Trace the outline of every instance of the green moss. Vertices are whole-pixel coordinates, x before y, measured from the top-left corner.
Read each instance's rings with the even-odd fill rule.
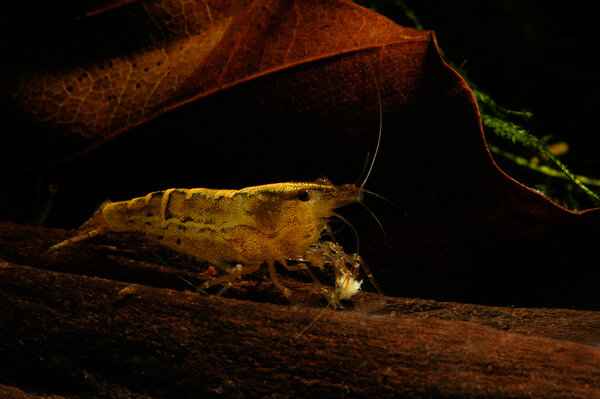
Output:
[[[600,206],[600,197],[587,186],[600,187],[600,180],[573,174],[566,165],[546,148],[546,141],[535,136],[526,126],[535,117],[531,112],[524,110],[512,110],[499,105],[490,95],[480,90],[467,76],[462,66],[456,67],[452,62],[447,60],[462,76],[469,85],[478,103],[483,127],[489,142],[494,136],[502,139],[490,145],[490,149],[494,155],[498,155],[515,166],[534,172],[539,175],[539,179],[532,179],[528,184],[556,202],[571,209],[581,209],[583,203],[589,203],[593,206]],[[355,0],[355,2],[387,16],[402,25],[421,29],[425,29],[417,15],[402,0]],[[533,162],[518,153],[526,152],[530,158],[544,153],[544,159],[539,163]],[[580,200],[573,190],[579,190],[587,199]]]

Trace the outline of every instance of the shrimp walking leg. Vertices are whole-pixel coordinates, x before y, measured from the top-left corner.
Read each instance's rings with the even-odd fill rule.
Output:
[[[291,295],[291,290],[283,285],[280,281],[277,275],[275,268],[275,263],[271,261],[270,262],[266,262],[268,263],[269,273],[272,281],[275,286],[282,291],[283,295],[288,299]]]
[[[318,279],[306,264],[302,263],[295,265],[289,265],[285,260],[281,262],[284,267],[289,271],[302,271],[306,272],[317,286],[319,290],[331,305],[335,308],[340,308],[341,305],[334,291],[333,291],[323,284]]]
[[[342,308],[341,303],[338,297],[334,291],[330,289],[326,286],[322,284],[310,269],[305,270],[312,279],[319,289],[321,293],[333,308]]]
[[[204,289],[206,289],[212,286],[225,283],[227,288],[233,284],[236,279],[240,278],[244,275],[253,273],[260,268],[261,264],[256,264],[247,266],[237,265],[231,272],[224,276],[203,283],[201,287]],[[223,289],[222,292],[220,290],[219,294],[221,294],[225,291]]]

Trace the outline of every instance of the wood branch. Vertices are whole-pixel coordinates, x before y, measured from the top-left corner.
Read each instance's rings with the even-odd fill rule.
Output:
[[[69,232],[0,223],[0,324],[0,395],[27,398],[39,395],[153,398],[213,396],[228,397],[288,396],[409,397],[486,397],[590,398],[600,395],[600,352],[596,347],[539,336],[544,334],[598,345],[599,312],[551,309],[512,309],[388,297],[362,292],[345,309],[333,311],[315,302],[311,285],[285,280],[296,292],[296,305],[286,304],[267,283],[244,283],[226,293],[243,299],[208,296],[163,286],[151,286],[158,275],[170,276],[168,268],[135,259],[136,252],[125,253],[109,249],[98,250],[98,243],[83,243],[62,256],[43,257],[44,250]],[[98,273],[97,258],[112,259],[102,278],[84,275]],[[532,335],[502,331],[506,328]],[[115,272],[118,263],[124,271]],[[74,252],[79,252],[79,265]]]
[[[75,232],[58,229],[50,229],[0,222],[0,258],[15,263],[74,274],[82,274],[120,281],[179,290],[194,290],[182,278],[197,284],[206,278],[202,268],[194,268],[194,260],[150,245],[138,236],[115,234],[103,240],[91,240],[86,243],[65,248],[55,254],[44,253],[50,246],[71,236]],[[538,335],[596,346],[600,345],[600,312],[568,309],[545,308],[494,307],[467,303],[445,302],[413,298],[391,298],[363,292],[346,305],[356,311],[391,317],[433,318],[474,322],[506,331]],[[282,304],[287,303],[269,283],[257,283],[255,278],[253,282],[243,281],[228,290],[225,295],[239,299]],[[311,284],[300,284],[295,280],[281,276],[294,291],[294,303],[316,307],[325,306]],[[102,246],[98,241],[112,244]],[[164,261],[155,255],[164,256]]]

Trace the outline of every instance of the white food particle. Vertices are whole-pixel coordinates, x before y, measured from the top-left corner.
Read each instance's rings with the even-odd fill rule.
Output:
[[[336,286],[337,284],[336,292],[340,300],[348,300],[359,291],[362,284],[362,280],[358,281],[353,276],[349,275],[340,275],[336,280]]]

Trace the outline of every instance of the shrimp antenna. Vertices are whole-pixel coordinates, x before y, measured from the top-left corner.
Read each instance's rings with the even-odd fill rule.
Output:
[[[365,204],[361,201],[358,202],[368,211],[368,213],[371,215],[378,225],[384,236],[387,237],[387,235],[384,229],[382,224],[373,211]]]
[[[358,177],[354,183],[354,185],[358,185],[362,180],[362,179],[366,172],[369,165],[370,156],[370,152],[368,151],[367,151],[363,165],[363,166],[360,173]]]
[[[333,213],[333,217],[334,216],[341,220],[350,227],[353,231],[355,235],[357,244],[356,245],[356,253],[360,252],[359,251],[359,242],[360,244],[359,235],[357,229],[346,219],[342,216],[336,213]]]
[[[370,269],[370,268],[365,261],[361,258],[359,259],[360,263],[360,267],[362,267],[369,280],[378,293],[382,295],[385,295],[380,287],[377,283]]]
[[[373,196],[385,201],[391,205],[396,206],[397,206],[393,201],[384,196],[374,192],[367,189],[362,188],[361,190],[366,193]]]
[[[325,311],[329,309],[332,303],[328,303],[326,307],[324,307],[318,315],[301,331],[293,338],[297,339],[301,336],[308,330],[322,317],[325,312]]]
[[[371,161],[369,168],[365,177],[360,187],[362,189],[365,185],[370,176],[378,154],[381,141],[382,131],[382,124],[383,116],[381,95],[378,83],[373,72],[374,81],[377,93],[378,98],[379,110],[379,129],[377,142],[375,152]]]

